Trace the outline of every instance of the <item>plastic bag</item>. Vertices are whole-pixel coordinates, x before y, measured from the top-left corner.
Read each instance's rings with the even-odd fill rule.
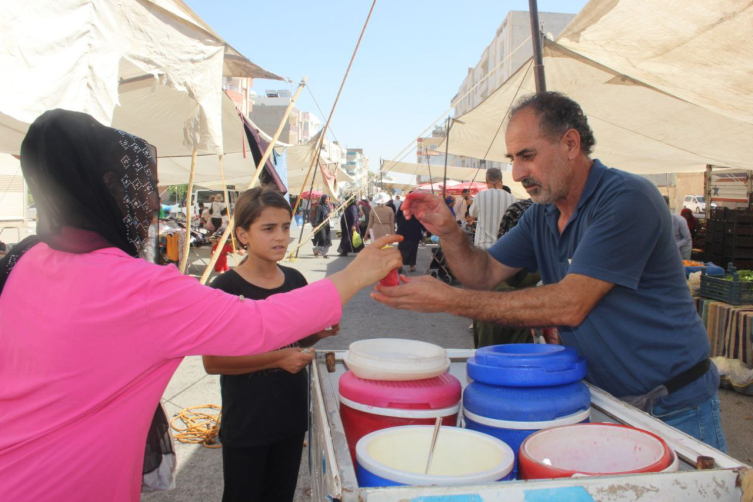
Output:
[[[352,234],[351,241],[353,248],[356,249],[362,246],[363,245],[363,241],[359,233],[355,230],[354,230]]]

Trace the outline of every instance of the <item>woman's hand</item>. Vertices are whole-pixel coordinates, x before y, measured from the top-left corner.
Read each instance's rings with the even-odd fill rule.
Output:
[[[352,268],[354,274],[356,274],[361,278],[360,283],[362,287],[372,284],[382,279],[394,269],[402,267],[402,258],[400,253],[396,247],[384,247],[402,241],[404,237],[394,234],[390,234],[377,239],[367,246],[357,255],[355,259],[346,269],[346,271]]]
[[[328,278],[336,287],[340,296],[342,304],[345,305],[359,290],[380,280],[393,270],[402,267],[402,260],[400,252],[395,247],[381,248],[402,241],[404,237],[394,234],[390,234],[377,239],[371,244],[365,247],[345,269],[330,276]]]
[[[278,351],[285,354],[283,358],[279,363],[279,368],[280,368],[292,374],[296,374],[298,373],[311,363],[315,355],[313,351],[304,351],[304,349],[298,348],[289,348]]]
[[[456,230],[458,226],[455,219],[445,201],[439,196],[418,192],[413,192],[407,195],[401,207],[407,220],[416,216],[418,219],[429,232],[440,237],[447,234],[452,231]]]

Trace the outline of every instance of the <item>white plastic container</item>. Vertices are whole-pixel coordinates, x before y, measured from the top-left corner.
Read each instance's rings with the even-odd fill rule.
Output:
[[[399,381],[429,379],[438,376],[446,372],[450,365],[450,361],[445,350],[437,345],[413,340],[377,338],[355,342],[350,345],[349,350],[344,357],[344,361],[348,368],[359,378],[371,380]]]
[[[483,484],[509,479],[515,456],[509,446],[497,439],[478,432],[452,427],[442,427],[438,435],[429,473],[425,472],[434,426],[417,425],[391,428],[371,433],[359,440],[356,448],[357,474],[360,486],[443,485]]]

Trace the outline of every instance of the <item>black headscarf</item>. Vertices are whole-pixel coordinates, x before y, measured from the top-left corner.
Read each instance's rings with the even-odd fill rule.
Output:
[[[126,132],[104,126],[87,114],[57,109],[46,112],[33,122],[21,146],[21,163],[22,171],[37,205],[38,223],[37,235],[24,239],[0,263],[0,294],[13,267],[24,253],[40,241],[57,250],[72,253],[86,253],[106,247],[116,247],[136,258],[148,248],[154,248],[155,232],[150,233],[150,225],[156,224],[159,207],[156,160],[147,142]],[[149,255],[156,250],[149,249]]]
[[[322,208],[322,221],[327,218],[328,218],[330,213],[330,209],[329,204],[325,203],[328,197],[328,194],[324,194],[320,197],[319,206],[317,206]]]

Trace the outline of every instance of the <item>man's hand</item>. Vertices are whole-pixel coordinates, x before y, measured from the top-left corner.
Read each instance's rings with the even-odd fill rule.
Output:
[[[416,216],[427,230],[432,233],[441,237],[458,228],[457,222],[446,203],[441,197],[425,193],[417,192],[413,192],[407,195],[401,207],[407,220]]]
[[[371,297],[377,301],[394,308],[430,313],[447,311],[453,296],[454,288],[437,279],[430,276],[407,277],[401,275],[402,285],[391,287],[376,285],[376,292],[371,292]]]
[[[315,355],[313,351],[309,352],[299,348],[289,348],[278,351],[285,356],[283,358],[279,363],[279,367],[288,372],[294,374],[298,373],[311,363]]]

